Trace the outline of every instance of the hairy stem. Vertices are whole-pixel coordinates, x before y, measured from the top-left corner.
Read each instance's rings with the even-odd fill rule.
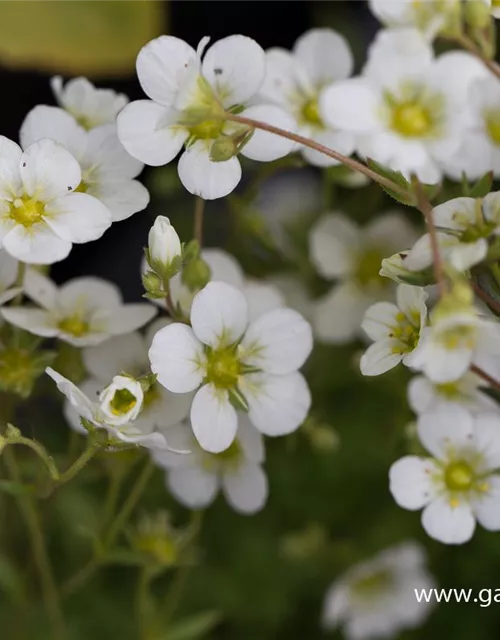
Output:
[[[486,57],[480,50],[471,38],[464,34],[460,34],[462,35],[452,38],[465,49],[470,53],[483,62],[483,63],[491,73],[493,73],[496,77],[500,79],[500,66],[497,62]]]
[[[471,365],[471,371],[473,372],[489,384],[493,388],[498,391],[500,391],[500,382],[475,365]]]
[[[197,195],[195,203],[194,218],[194,237],[197,241],[201,248],[203,244],[203,225],[205,206],[205,200]]]

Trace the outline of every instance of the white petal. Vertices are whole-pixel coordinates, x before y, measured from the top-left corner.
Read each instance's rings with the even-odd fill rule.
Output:
[[[189,415],[193,397],[191,393],[175,394],[158,385],[158,392],[161,398],[157,401],[157,407],[153,407],[154,411],[154,423],[159,428],[167,428],[176,424],[183,420]],[[173,445],[175,449],[180,449]],[[170,445],[167,437],[167,443]]]
[[[44,219],[48,226],[62,239],[75,243],[83,243],[99,239],[111,225],[112,221],[109,210],[96,198],[84,193],[71,193],[63,197],[55,199],[45,207]]]
[[[21,188],[20,163],[21,163],[22,151],[18,145],[4,136],[0,136],[0,198],[11,199],[18,194]]]
[[[93,420],[93,415],[94,405],[79,388],[56,371],[49,367],[46,369],[46,373],[55,381],[60,392],[63,393],[80,415],[84,418],[91,421]]]
[[[106,430],[110,433],[110,435],[118,440],[128,444],[141,446],[148,449],[155,450],[165,450],[167,447],[167,442],[163,434],[157,432],[133,434],[125,432],[123,429],[105,425]],[[137,420],[133,425],[134,431],[137,426]]]
[[[18,269],[18,261],[17,261],[4,251],[0,250],[0,291],[7,289],[13,285],[17,279]],[[22,286],[26,286],[24,282]]]
[[[422,514],[422,525],[429,536],[437,540],[446,544],[462,544],[468,541],[472,538],[475,528],[475,520],[470,508],[465,501],[455,507],[451,506],[445,498],[438,498],[429,504],[424,510]]]
[[[245,363],[255,366],[269,373],[279,375],[291,373],[302,366],[310,354],[313,344],[312,330],[310,324],[295,310],[287,308],[278,308],[259,317],[250,324],[241,343],[240,348]]]
[[[423,446],[435,457],[442,460],[446,458],[451,447],[456,452],[471,446],[473,434],[473,419],[469,412],[461,407],[455,405],[453,406],[443,407],[421,415],[418,420],[418,434]]]
[[[86,436],[88,435],[88,431],[83,427],[80,416],[69,400],[65,400],[63,407],[63,414],[70,427],[77,432]],[[97,398],[100,391],[102,392],[103,384],[92,378],[89,378],[79,385],[80,390],[85,397],[90,399]]]
[[[416,376],[408,383],[408,401],[412,410],[418,414],[428,410],[438,398],[433,384],[424,376]]]
[[[439,383],[454,382],[464,375],[469,370],[472,359],[472,351],[467,347],[452,349],[440,348],[434,347],[432,355],[428,360],[424,369],[427,376],[434,382]]]
[[[487,491],[473,500],[472,507],[475,515],[479,523],[486,529],[490,531],[496,531],[500,530],[500,476],[492,475],[487,478],[485,482],[488,486]]]
[[[402,361],[403,357],[401,353],[395,350],[398,348],[398,341],[393,339],[389,339],[380,340],[371,345],[362,356],[360,362],[360,369],[362,374],[366,376],[375,376],[383,374],[396,366]]]
[[[481,262],[486,257],[488,250],[488,244],[485,238],[481,238],[476,241],[469,243],[459,243],[451,252],[449,259],[452,266],[458,271],[463,272],[468,270],[473,266]]]
[[[240,413],[238,417],[238,429],[236,437],[246,459],[251,462],[258,464],[263,463],[265,458],[264,443],[262,434],[257,430],[250,420],[247,414]]]
[[[184,128],[176,126],[175,118],[169,110],[151,101],[141,100],[128,104],[119,115],[117,121],[117,130],[119,139],[127,151],[134,157],[151,166],[160,166],[168,163],[176,157],[188,136],[188,132]]]
[[[248,280],[242,289],[248,303],[249,311],[249,321],[251,322],[266,313],[277,308],[285,306],[285,299],[277,287],[271,284],[255,280]]]
[[[336,278],[349,274],[352,270],[356,254],[360,246],[360,230],[354,223],[340,213],[327,215],[320,218],[313,227],[310,236],[310,248],[311,258],[319,273],[327,278]]]
[[[47,337],[54,337],[59,334],[59,330],[54,320],[47,311],[29,308],[15,307],[7,307],[2,309],[2,315],[6,321],[27,331],[36,335]]]
[[[241,153],[248,158],[259,161],[272,161],[285,156],[293,150],[295,146],[295,142],[291,141],[284,137],[258,129],[255,129],[252,136],[242,149]],[[277,106],[271,105],[256,105],[248,108],[241,115],[248,118],[269,124],[282,129],[288,132],[295,132],[296,126],[295,119],[283,109]]]
[[[103,182],[110,180],[122,180],[135,178],[143,168],[143,163],[131,156],[124,148],[117,135],[117,128],[115,124],[99,126],[87,133],[87,143],[85,153],[80,163],[86,168],[90,168],[90,178],[97,176],[98,181]]]
[[[201,256],[209,266],[210,270],[210,279],[216,281],[221,281],[234,286],[239,289],[243,288],[245,280],[245,276],[243,270],[237,260],[231,255],[225,251],[217,248],[206,248],[201,251]]]
[[[147,303],[139,303],[135,304],[126,304],[107,318],[106,325],[106,330],[113,335],[118,335],[127,334],[140,328],[147,324],[157,313],[158,309],[152,305]]]
[[[361,327],[373,341],[384,340],[389,338],[394,328],[398,326],[398,322],[396,317],[400,310],[394,304],[386,302],[379,302],[369,307],[366,312]]]
[[[58,289],[54,282],[49,278],[36,269],[31,268],[26,270],[23,287],[26,295],[35,302],[46,309],[51,309],[55,307],[59,293]]]
[[[431,460],[415,456],[405,456],[394,463],[389,470],[390,490],[397,504],[403,508],[410,510],[417,510],[421,509],[429,503],[435,493],[433,487],[431,477],[432,473],[435,472],[435,466]]]
[[[474,441],[478,451],[480,452],[483,458],[481,465],[483,469],[490,471],[500,468],[500,417],[497,413],[490,412],[486,413],[480,413],[476,418],[474,433]]]
[[[198,141],[184,151],[179,161],[178,166],[179,178],[184,186],[191,194],[200,196],[206,200],[211,200],[227,196],[236,188],[241,178],[241,166],[237,157],[221,162],[212,162],[209,157],[209,148],[204,141]]]
[[[418,237],[414,226],[401,213],[392,211],[378,216],[362,229],[363,238],[367,245],[373,245],[395,252],[410,248]]]
[[[264,507],[268,494],[268,486],[266,474],[260,466],[252,463],[246,463],[225,473],[222,480],[223,491],[228,502],[236,511],[247,514],[252,514],[258,512]]]
[[[211,281],[194,298],[191,309],[191,323],[196,337],[204,343],[215,348],[224,345],[229,345],[239,340],[246,328],[248,320],[248,306],[244,295],[236,288],[223,282],[217,282]]]
[[[258,92],[264,80],[266,60],[265,53],[255,40],[242,35],[232,35],[218,41],[209,48],[204,58],[202,66],[202,74],[215,89],[219,98],[226,109],[234,105],[244,103]]]
[[[136,64],[137,74],[141,85],[146,94],[153,100],[162,105],[172,105],[179,90],[179,85],[182,79],[182,74],[191,62],[196,59],[196,54],[193,48],[181,39],[171,36],[161,36],[147,43],[141,50],[138,55]]]
[[[242,385],[242,390],[249,404],[249,417],[252,423],[264,434],[270,436],[286,435],[296,430],[304,421],[308,413],[311,403],[311,395],[307,384],[303,376],[299,372],[283,376],[276,376],[265,374],[253,374],[245,377],[245,386]]]
[[[167,474],[167,487],[174,497],[183,505],[191,509],[196,509],[205,507],[212,503],[215,498],[219,487],[216,475],[198,467],[189,467],[185,468],[174,469]]]
[[[28,113],[22,124],[19,136],[22,147],[26,149],[32,144],[42,139],[47,138],[51,139],[59,143],[77,159],[80,161],[87,145],[87,133],[75,120],[71,114],[61,108],[43,105],[38,105]]]
[[[122,299],[119,288],[112,283],[96,277],[88,276],[84,276],[70,280],[60,287],[59,294],[59,302],[61,307],[73,313],[75,309],[82,308],[111,310],[115,311],[122,303]]]
[[[113,222],[121,221],[146,208],[150,199],[148,190],[138,180],[118,180],[107,183],[101,183],[95,187],[92,185],[87,191],[88,194],[96,197],[104,204],[111,214]]]
[[[435,224],[439,227],[455,230],[465,230],[469,224],[471,225],[475,224],[476,206],[476,199],[468,197],[459,197],[448,201],[434,208],[433,212]]]
[[[313,326],[318,338],[325,342],[333,344],[341,344],[351,340],[359,333],[363,315],[370,301],[354,283],[348,281],[333,287],[331,291],[326,296],[313,302]]]
[[[2,241],[4,249],[11,255],[19,260],[28,264],[52,264],[62,260],[68,256],[71,250],[72,243],[59,237],[44,223],[38,223],[29,228],[25,227],[21,225],[17,225],[5,235]]]
[[[295,58],[292,53],[284,49],[278,47],[274,47],[266,51],[266,74],[264,82],[259,93],[263,100],[282,105],[286,108],[294,101],[289,98],[297,92],[297,64]]]
[[[320,98],[319,106],[322,119],[331,127],[356,133],[368,133],[379,130],[380,124],[377,113],[380,107],[380,101],[378,96],[368,84],[358,79],[353,79],[334,83],[323,91]]]
[[[183,422],[166,428],[160,428],[160,432],[164,434],[171,451],[157,451],[153,453],[153,458],[156,464],[165,469],[192,467],[198,462],[198,453],[200,450],[194,438],[190,426]],[[191,453],[181,454],[175,453],[171,450],[181,451],[188,451]]]
[[[316,28],[305,32],[296,42],[294,46],[294,52],[310,78],[316,86],[323,86],[337,80],[342,80],[349,77],[352,73],[354,65],[354,61],[348,41],[340,34],[330,28]]]
[[[81,180],[81,171],[79,163],[61,144],[49,139],[43,139],[29,146],[22,155],[20,171],[25,190],[28,195],[43,203],[64,196],[78,187]]]
[[[195,390],[202,383],[204,372],[202,365],[204,361],[203,347],[194,334],[191,328],[183,324],[175,323],[160,330],[154,337],[149,353],[152,372],[158,375],[158,381],[168,390],[177,393],[183,393]]]
[[[114,337],[97,347],[89,347],[82,351],[83,362],[86,369],[90,374],[107,384],[118,373],[123,371],[133,375],[146,373],[149,367],[145,342],[142,336],[137,331],[127,335]]]
[[[324,129],[315,131],[311,134],[311,138],[316,142],[336,151],[341,154],[349,156],[354,152],[356,144],[356,139],[354,134],[344,131]],[[304,158],[311,164],[320,167],[337,166],[341,163],[325,154],[305,146],[302,146],[301,151]]]
[[[397,288],[396,294],[398,307],[408,318],[412,318],[413,312],[418,311],[421,316],[425,316],[426,310],[425,302],[428,298],[428,294],[423,288],[415,286],[400,284]]]
[[[194,435],[203,449],[212,453],[219,453],[227,449],[235,439],[238,423],[236,411],[229,401],[228,392],[224,390],[220,390],[207,383],[199,389],[193,400],[190,417]]]

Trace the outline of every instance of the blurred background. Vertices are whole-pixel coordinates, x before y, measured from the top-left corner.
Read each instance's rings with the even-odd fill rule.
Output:
[[[429,553],[431,571],[441,587],[500,588],[500,536],[479,530],[470,544],[453,549],[428,539],[420,528],[419,515],[399,509],[389,495],[387,475],[390,464],[413,447],[409,423],[412,418],[405,399],[407,372],[400,369],[374,380],[360,378],[357,363],[362,343],[341,347],[317,347],[306,369],[314,400],[312,416],[303,429],[288,438],[267,441],[267,467],[271,494],[265,510],[249,518],[234,513],[221,498],[205,515],[195,558],[177,585],[175,572],[168,572],[154,583],[157,597],[170,588],[179,594],[174,618],[187,622],[160,640],[310,640],[343,637],[341,632],[325,634],[319,624],[325,590],[350,566],[395,543],[409,539],[419,540]],[[161,33],[172,34],[195,46],[205,34],[214,40],[238,32],[252,37],[263,47],[291,47],[298,36],[313,26],[329,26],[345,34],[352,46],[359,69],[378,26],[364,2],[180,1],[6,1],[0,2],[0,133],[16,140],[24,115],[37,104],[55,104],[49,85],[51,75],[87,76],[99,86],[111,87],[136,99],[143,95],[135,76],[135,58],[141,46]],[[241,185],[232,197],[208,205],[205,220],[205,245],[223,247],[237,257],[251,276],[263,277],[287,276],[294,292],[305,289],[311,297],[321,294],[328,286],[314,273],[307,256],[307,231],[312,219],[328,207],[342,210],[361,223],[395,206],[376,186],[348,189],[333,177],[326,186],[313,169],[299,169],[303,186],[290,188],[296,181],[295,158],[271,169],[248,162]],[[181,188],[174,163],[161,169],[146,169],[141,176],[151,193],[151,207],[112,227],[100,241],[74,247],[69,259],[53,267],[52,274],[59,283],[81,274],[94,274],[117,282],[128,301],[141,299],[140,260],[154,216],[167,214],[186,242],[191,236],[194,200]],[[71,640],[130,640],[137,637],[132,619],[137,567],[118,562],[91,576],[87,585],[65,600]],[[0,510],[0,562],[0,639],[50,639],[42,608],[29,601],[30,584],[21,579],[36,575],[27,555],[26,535],[9,501]],[[73,573],[90,555],[93,528],[101,507],[106,478],[91,472],[42,505],[58,581]],[[481,609],[478,604],[451,603],[438,607],[423,628],[401,634],[401,638],[492,640],[499,637],[500,603]],[[44,389],[43,384],[21,424],[54,451],[63,450],[68,436],[57,399],[50,403],[50,424],[39,424],[36,408]],[[175,526],[184,526],[189,515],[168,496],[158,471],[136,517],[149,510],[168,509]],[[283,256],[282,243],[293,246],[293,258]],[[104,476],[109,470],[110,460],[101,460]],[[419,225],[417,211],[406,212]]]

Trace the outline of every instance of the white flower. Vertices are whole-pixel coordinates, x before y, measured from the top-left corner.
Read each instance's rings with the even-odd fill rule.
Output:
[[[158,382],[174,393],[182,393],[197,390],[191,409],[190,415],[193,431],[202,448],[213,453],[218,453],[228,448],[233,441],[237,430],[238,419],[235,407],[248,405],[249,419],[261,432],[272,436],[284,435],[297,429],[306,417],[310,404],[310,393],[306,382],[298,370],[304,363],[312,348],[311,326],[294,310],[279,308],[264,314],[248,325],[248,305],[244,296],[239,290],[225,283],[212,281],[195,296],[191,309],[191,327],[178,323],[170,324],[155,335],[149,354],[152,372],[158,375]]]
[[[418,414],[433,411],[442,407],[446,408],[452,405],[459,405],[475,414],[482,412],[490,412],[498,410],[498,404],[480,389],[488,385],[478,376],[472,372],[468,372],[454,382],[442,383],[434,383],[424,376],[414,376],[408,386],[408,401],[413,411]]]
[[[337,83],[325,90],[320,103],[320,113],[329,125],[358,134],[357,152],[406,175],[415,174],[425,183],[437,183],[442,177],[442,165],[459,147],[468,112],[468,91],[470,77],[476,77],[480,62],[467,53],[454,51],[434,59],[432,48],[418,31],[411,29],[380,30],[370,50],[368,61],[361,76]]]
[[[58,288],[50,279],[33,270],[29,270],[25,278],[24,286],[25,294],[38,304],[41,308],[23,307],[10,307],[2,309],[2,314],[7,321],[33,334],[49,338],[57,338],[78,347],[100,344],[112,336],[126,334],[146,324],[156,313],[155,307],[147,303],[123,304],[120,292],[115,285],[95,277],[82,277],[73,279]]]
[[[433,382],[439,384],[454,382],[461,378],[473,364],[488,372],[497,367],[495,361],[500,355],[500,325],[491,319],[480,316],[476,309],[472,307],[452,309],[440,312],[438,306],[432,311],[430,327],[425,328],[421,333],[419,342],[412,355],[411,367],[421,371]]]
[[[22,288],[14,286],[17,278],[18,270],[18,262],[4,251],[0,249],[0,306],[9,301],[22,291]]]
[[[113,221],[121,221],[146,208],[149,201],[149,194],[146,188],[138,181],[134,179],[142,170],[143,164],[128,154],[120,142],[114,124],[103,125],[87,131],[78,124],[70,114],[59,108],[40,105],[30,111],[23,122],[20,132],[20,143],[25,148],[43,138],[49,138],[63,145],[79,162],[81,169],[81,179],[75,190],[97,198],[110,212]]]
[[[99,346],[83,348],[82,353],[83,363],[89,376],[80,386],[80,390],[88,397],[95,398],[117,372],[125,372],[137,378],[147,375],[150,371],[148,351],[153,335],[166,324],[164,319],[156,320],[149,328],[144,338],[139,332],[114,337]],[[173,426],[188,416],[192,400],[192,394],[173,394],[157,383],[153,383],[145,393],[142,410],[135,422],[135,427],[145,434],[150,433],[157,428]],[[68,401],[64,408],[65,417],[75,430],[82,431],[80,418]]]
[[[451,406],[420,415],[417,428],[420,441],[432,457],[405,456],[392,465],[390,472],[390,489],[398,505],[409,510],[422,510],[422,525],[429,536],[447,544],[462,544],[471,539],[475,530],[476,520],[487,530],[500,531],[500,476],[493,473],[500,468],[500,416],[496,413],[482,413],[473,418],[471,414],[459,406]]]
[[[426,0],[422,2],[411,0],[369,0],[370,9],[376,17],[389,27],[412,26],[416,27],[427,35],[432,37],[447,26],[448,22],[457,21],[460,17],[460,0]]]
[[[201,251],[201,257],[208,266],[210,271],[210,280],[224,282],[237,288],[245,295],[248,305],[249,320],[251,321],[266,312],[279,307],[285,306],[284,297],[276,286],[272,283],[246,277],[240,265],[232,255],[222,249],[214,248],[206,248]],[[170,279],[171,298],[174,304],[180,306],[184,314],[189,316],[193,300],[197,292],[193,292],[183,281],[182,272]],[[159,300],[152,300],[161,307],[165,309],[165,302],[160,298]],[[147,265],[144,260],[141,268],[143,272],[147,270]]]
[[[176,259],[180,259],[182,254],[182,246],[178,235],[168,218],[164,216],[157,216],[153,225],[150,230],[148,238],[148,246],[150,262],[154,267],[157,274],[167,273]]]
[[[141,432],[140,423],[128,420],[137,416],[142,407],[143,397],[141,386],[139,382],[125,376],[115,376],[112,383],[100,393],[97,403],[91,400],[75,385],[53,369],[47,367],[46,372],[56,383],[59,390],[69,401],[80,417],[91,423],[94,427],[106,430],[112,438],[128,444],[137,445],[153,449],[167,449],[167,443],[165,438],[160,432]]]
[[[178,171],[181,182],[189,192],[207,199],[224,197],[233,191],[241,179],[241,167],[237,156],[238,152],[253,160],[270,161],[286,155],[293,148],[293,143],[281,137],[261,131],[252,131],[245,127],[224,120],[224,112],[243,108],[240,115],[265,122],[289,130],[293,130],[294,121],[286,112],[274,105],[247,105],[260,89],[265,77],[265,53],[255,41],[245,36],[234,35],[222,39],[210,47],[201,62],[201,57],[208,42],[208,37],[201,41],[197,52],[182,40],[171,36],[162,36],[148,43],[140,52],[137,59],[137,72],[142,88],[151,99],[132,102],[118,116],[118,135],[125,148],[135,157],[149,165],[158,166],[171,162],[186,144],[186,148],[179,161]]]
[[[412,354],[418,343],[421,330],[426,325],[427,313],[426,301],[428,296],[424,289],[402,284],[397,287],[397,306],[391,303],[385,302],[376,303],[367,310],[361,326],[366,333],[374,342],[362,356],[360,366],[362,374],[367,376],[380,375],[402,362],[407,366],[411,366]]]
[[[293,116],[300,134],[346,155],[350,155],[355,149],[355,139],[352,133],[329,126],[321,117],[319,105],[324,88],[338,81],[347,79],[353,71],[354,61],[348,42],[342,35],[330,28],[320,28],[307,31],[296,41],[292,53],[280,48],[273,48],[266,51],[266,78],[259,95],[264,99],[283,107]],[[302,154],[309,163],[318,166],[331,166],[339,163],[325,155],[306,147],[301,147]]]
[[[79,125],[88,130],[106,124],[115,124],[117,115],[128,102],[128,98],[123,94],[118,93],[113,90],[96,88],[88,79],[81,77],[72,79],[63,86],[62,76],[56,76],[51,79],[51,87],[59,105],[72,115]]]
[[[318,271],[325,278],[338,280],[330,292],[314,304],[314,328],[319,338],[324,341],[334,343],[347,342],[360,334],[360,327],[364,313],[371,304],[378,300],[391,297],[391,282],[379,276],[382,259],[413,244],[416,235],[411,226],[402,215],[392,212],[382,215],[362,229],[341,213],[327,214],[320,218],[312,228],[309,240],[311,260]]]
[[[252,514],[262,509],[267,499],[268,491],[267,477],[262,467],[265,455],[262,435],[251,424],[246,416],[240,416],[238,428],[235,438],[230,447],[221,453],[208,453],[201,448],[193,436],[191,428],[186,424],[180,424],[163,431],[169,443],[174,449],[191,451],[191,454],[181,456],[166,452],[154,452],[153,457],[156,463],[166,470],[166,485],[171,494],[182,504],[191,509],[198,509],[210,505],[221,489],[230,506],[239,513]]]
[[[500,192],[489,193],[485,198],[477,199],[466,197],[456,198],[434,208],[433,212],[435,225],[439,230],[437,237],[442,259],[450,264],[457,270],[463,272],[482,261],[486,257],[488,249],[488,238],[500,235]],[[429,233],[425,234],[417,242],[407,255],[404,261],[404,266],[413,271],[418,271],[426,268],[432,264],[433,260]]]
[[[435,586],[433,578],[427,571],[424,550],[418,545],[412,542],[406,542],[386,549],[367,561],[355,565],[334,583],[326,595],[323,613],[323,625],[327,628],[342,626],[345,637],[349,640],[361,640],[373,638],[393,638],[404,629],[418,627],[428,615],[434,603],[417,602],[414,590],[430,589]]]
[[[51,264],[66,258],[70,251],[73,243],[83,243],[100,238],[112,222],[109,212],[97,199],[85,193],[73,193],[81,181],[80,165],[63,146],[49,139],[44,139],[31,145],[23,152],[19,145],[0,135],[0,247],[19,260],[30,264]]]

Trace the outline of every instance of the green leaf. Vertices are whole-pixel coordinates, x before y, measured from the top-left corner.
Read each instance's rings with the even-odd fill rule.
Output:
[[[398,193],[394,192],[393,190],[382,185],[379,186],[390,196],[398,202],[405,205],[411,206],[415,206],[415,199],[412,193],[411,183],[404,177],[402,173],[393,170],[378,163],[371,158],[367,158],[367,163],[370,168],[378,174],[390,180],[402,188],[408,193],[407,197],[403,197]]]
[[[484,197],[489,193],[490,193],[493,181],[493,172],[491,171],[482,176],[473,186],[469,188],[469,197],[476,198],[480,198]]]
[[[203,638],[217,626],[221,619],[220,613],[213,611],[208,611],[190,617],[177,623],[166,635],[158,637],[156,640],[199,640]]]

